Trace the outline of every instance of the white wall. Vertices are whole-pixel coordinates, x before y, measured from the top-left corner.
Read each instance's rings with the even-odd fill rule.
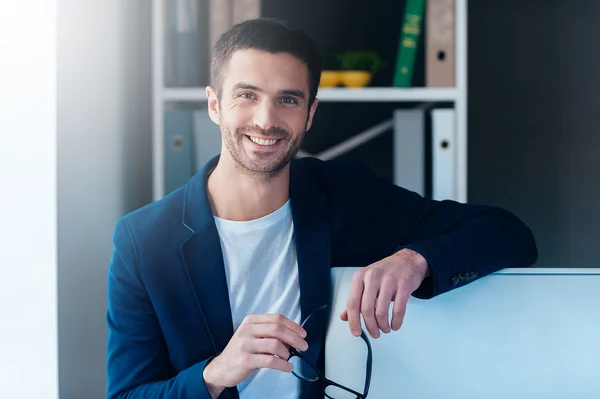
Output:
[[[1,398],[38,399],[53,399],[58,398],[56,292],[57,268],[56,250],[57,198],[56,175],[56,4],[56,0],[0,1],[0,247],[0,316],[2,318],[0,332],[0,394]]]
[[[58,261],[59,349],[60,399],[105,398],[106,313],[106,278],[112,247],[111,239],[115,222],[119,217],[151,200],[151,1],[93,0],[58,0]]]

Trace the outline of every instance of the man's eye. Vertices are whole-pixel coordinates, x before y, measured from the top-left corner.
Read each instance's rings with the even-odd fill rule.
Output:
[[[249,93],[241,93],[239,96],[239,97],[247,99],[252,99],[254,98],[253,94]]]
[[[295,104],[298,102],[292,97],[284,97],[280,100],[285,104]]]

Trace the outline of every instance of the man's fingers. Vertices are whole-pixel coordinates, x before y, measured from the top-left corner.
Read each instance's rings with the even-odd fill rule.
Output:
[[[384,283],[378,295],[375,310],[375,314],[378,326],[378,327],[382,332],[387,333],[391,331],[390,327],[389,318],[389,314],[390,304],[394,296],[395,291],[397,287],[391,286],[386,286]]]
[[[253,353],[260,354],[275,355],[285,360],[287,360],[290,356],[289,350],[285,346],[282,342],[275,338],[264,338],[260,339],[253,339],[253,347],[252,349]]]
[[[347,309],[347,316],[351,333],[355,336],[360,336],[362,329],[360,319],[360,310],[362,299],[364,284],[362,277],[362,273],[358,270],[355,274],[352,280],[346,307]]]
[[[252,361],[252,369],[267,368],[277,370],[285,372],[289,372],[293,371],[293,364],[285,359],[278,358],[274,356],[270,355],[262,354],[258,354],[251,357]]]
[[[252,335],[257,338],[275,338],[285,344],[287,344],[299,350],[304,351],[308,348],[307,342],[299,335],[282,324],[274,323],[254,323],[252,326]]]
[[[346,321],[348,321],[348,313],[346,309],[344,309],[340,315],[341,320]]]
[[[375,316],[375,310],[376,300],[378,292],[378,288],[377,284],[367,283],[365,287],[362,299],[361,307],[361,311],[364,319],[366,328],[371,336],[371,337],[376,338],[380,337],[379,330]]]
[[[405,315],[407,302],[410,294],[407,295],[404,291],[399,289],[395,296],[394,303],[392,321],[392,330],[396,331],[400,329]]]
[[[303,338],[305,338],[307,333],[302,327],[293,321],[284,316],[280,314],[258,314],[254,315],[249,315],[244,318],[242,324],[247,323],[276,323],[281,324],[290,330],[301,336]]]

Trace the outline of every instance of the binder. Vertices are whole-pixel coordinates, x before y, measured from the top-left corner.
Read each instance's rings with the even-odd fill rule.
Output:
[[[232,25],[231,0],[209,0],[209,46],[211,58],[214,50],[215,45],[220,36],[228,30]]]
[[[206,83],[208,74],[208,64],[201,61],[205,56],[206,49],[201,36],[200,11],[197,0],[173,0],[166,3],[167,29],[167,41],[165,63],[165,86],[174,87],[198,86]]]
[[[431,113],[432,143],[432,198],[436,200],[442,200],[446,199],[457,200],[456,195],[456,166],[455,113],[454,109],[433,109]]]
[[[425,11],[425,0],[407,0],[406,2],[402,26],[396,59],[395,71],[393,79],[393,87],[411,87],[416,61],[418,47],[422,33],[423,19]]]
[[[400,109],[394,110],[393,116],[394,166],[394,184],[418,193],[423,196],[425,195],[425,117],[425,110],[419,108],[417,109]]]
[[[209,0],[209,38],[210,50],[211,56],[215,45],[220,36],[227,31],[234,25],[245,20],[252,19],[260,17],[261,4],[261,0]]]
[[[261,0],[233,0],[233,15],[232,20],[233,24],[235,24],[243,21],[260,17],[260,12]]]
[[[164,123],[164,175],[165,195],[186,183],[193,174],[193,163],[192,152],[194,147],[193,140],[193,112],[189,110],[173,109],[165,110]]]
[[[427,22],[425,35],[426,57],[426,86],[431,87],[455,87],[455,0],[427,0],[426,13],[426,18]]]
[[[193,115],[194,147],[193,165],[194,171],[198,171],[203,166],[212,158],[220,153],[222,142],[220,127],[210,119],[207,108],[202,110],[196,110]]]

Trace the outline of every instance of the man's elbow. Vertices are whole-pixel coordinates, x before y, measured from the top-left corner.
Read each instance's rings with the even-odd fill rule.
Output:
[[[525,266],[532,266],[536,264],[539,256],[537,244],[534,236],[530,228],[524,225],[524,227],[526,230],[526,236],[524,240],[526,243],[525,245],[526,249]]]
[[[517,260],[515,266],[522,267],[529,267],[535,265],[538,259],[539,254],[535,237],[529,226],[522,220],[514,214],[504,209],[500,209],[496,212],[511,223],[511,227],[508,231],[510,236],[509,239],[513,245],[513,249],[516,254],[520,254]]]

